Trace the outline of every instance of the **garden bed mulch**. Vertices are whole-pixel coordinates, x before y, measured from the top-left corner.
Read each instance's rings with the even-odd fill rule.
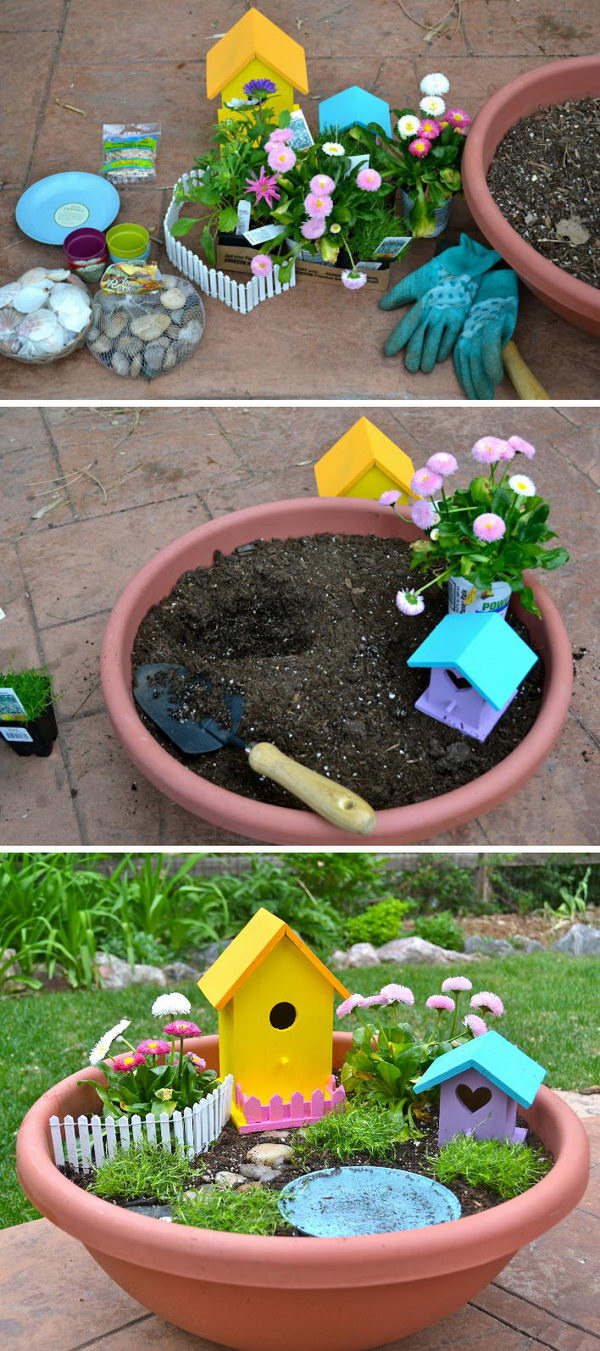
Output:
[[[513,229],[547,259],[578,279],[596,287],[600,284],[600,158],[598,151],[600,136],[600,98],[589,98],[550,106],[522,119],[511,128],[498,147],[488,174],[488,186],[492,196]]]
[[[414,703],[428,684],[429,672],[407,668],[406,660],[447,611],[446,588],[430,587],[425,612],[412,619],[399,614],[394,603],[396,590],[418,584],[410,570],[410,547],[401,540],[323,534],[299,539],[258,541],[227,556],[216,552],[213,566],[184,573],[170,594],[148,611],[136,636],[131,665],[167,661],[212,679],[212,695],[185,680],[172,682],[185,717],[225,717],[223,690],[241,690],[246,706],[239,733],[250,741],[271,741],[297,760],[363,795],[376,810],[418,802],[460,786],[485,773],[515,749],[532,726],[539,712],[543,680],[542,661],[533,667],[514,700],[485,743],[480,743],[414,710]],[[144,714],[140,715],[153,736],[176,758],[213,783],[259,801],[285,806],[301,806],[284,791],[253,773],[243,752],[227,747],[214,754],[192,757],[181,754]],[[527,640],[526,629],[511,617],[514,628]]]

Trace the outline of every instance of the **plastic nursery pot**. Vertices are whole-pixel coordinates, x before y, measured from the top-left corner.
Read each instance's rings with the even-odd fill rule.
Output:
[[[553,62],[521,75],[493,94],[480,111],[467,137],[461,168],[465,198],[473,216],[489,244],[496,249],[527,285],[547,306],[570,322],[592,333],[600,334],[600,291],[576,278],[546,259],[515,231],[496,204],[487,186],[487,172],[500,142],[515,123],[543,107],[600,94],[600,54]],[[565,184],[568,193],[568,169]]]
[[[139,625],[150,608],[168,594],[184,571],[211,564],[216,548],[226,553],[257,538],[282,539],[329,532],[415,540],[422,534],[410,521],[371,500],[311,497],[267,503],[223,516],[174,541],[159,553],[135,576],[113,608],[105,634],[100,663],[105,700],[113,726],[132,763],[164,794],[195,815],[241,835],[273,844],[330,845],[364,844],[364,838],[335,828],[311,812],[264,804],[216,786],[187,768],[160,746],[139,718],[131,691],[131,652]],[[572,685],[572,660],[570,644],[559,613],[544,588],[528,574],[541,614],[541,619],[524,610],[514,598],[511,603],[545,662],[545,677],[541,708],[535,723],[518,747],[494,768],[464,786],[422,802],[378,812],[376,829],[368,838],[374,845],[418,842],[459,825],[490,810],[519,790],[544,762],[558,737],[567,714]]]
[[[75,230],[66,236],[63,244],[63,248],[71,270],[85,282],[99,281],[108,263],[108,252],[105,233],[99,230],[84,227]]]
[[[133,224],[125,223],[111,227],[106,234],[106,240],[110,257],[113,262],[145,262],[150,255],[150,239],[149,232],[143,227]]]
[[[87,1067],[56,1085],[33,1105],[22,1124],[17,1141],[17,1168],[21,1185],[32,1203],[52,1222],[82,1242],[92,1257],[125,1291],[162,1318],[197,1335],[239,1351],[304,1351],[312,1345],[322,1351],[365,1351],[417,1332],[453,1312],[493,1280],[519,1249],[558,1223],[578,1202],[586,1187],[590,1153],[584,1127],[568,1106],[550,1090],[542,1086],[524,1118],[556,1158],[551,1171],[525,1194],[481,1213],[417,1230],[348,1238],[257,1237],[161,1223],[96,1198],[67,1180],[53,1164],[48,1117],[91,1113],[99,1107],[92,1083],[103,1078],[100,1070]],[[185,1046],[200,1052],[210,1067],[218,1069],[218,1037],[190,1039]],[[335,1033],[333,1039],[333,1068],[341,1066],[352,1040],[349,1034]],[[92,1081],[90,1088],[76,1086],[82,1075]]]
[[[54,708],[51,703],[38,717],[30,721],[0,721],[0,738],[19,756],[28,756],[47,757],[51,754],[58,732]],[[24,731],[29,735],[30,740],[7,740],[1,733],[11,730]]]

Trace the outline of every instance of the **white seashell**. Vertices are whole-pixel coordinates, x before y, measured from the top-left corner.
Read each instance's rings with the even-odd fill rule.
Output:
[[[51,271],[48,271],[47,276],[51,281],[56,283],[65,281],[69,278],[70,274],[67,269],[55,269]]]
[[[46,303],[47,298],[47,292],[41,286],[35,285],[27,285],[19,289],[12,302],[15,308],[21,313],[26,314],[31,313],[40,308]]]
[[[7,306],[13,306],[15,296],[19,293],[20,287],[18,282],[12,282],[0,288],[0,308]]]
[[[35,267],[28,270],[19,277],[18,282],[20,286],[29,285],[48,284],[44,289],[50,289],[50,284],[48,280],[48,273],[46,268],[40,267]]]
[[[6,307],[0,310],[0,338],[5,340],[13,334],[21,318],[17,311],[10,307]]]
[[[89,320],[91,307],[87,295],[79,289],[67,284],[56,284],[49,298],[49,304],[51,308],[58,316],[63,326],[77,334],[83,329]]]
[[[66,344],[66,335],[56,316],[50,310],[41,310],[28,315],[20,322],[16,336],[35,346],[35,355],[51,355],[61,351]]]

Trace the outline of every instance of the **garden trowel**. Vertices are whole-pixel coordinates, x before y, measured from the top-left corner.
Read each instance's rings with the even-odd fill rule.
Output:
[[[370,833],[376,825],[376,817],[372,808],[358,795],[292,759],[268,742],[249,743],[237,734],[244,709],[242,694],[228,690],[224,691],[224,703],[229,726],[220,726],[213,717],[196,719],[179,717],[177,697],[171,682],[182,677],[203,687],[209,693],[213,684],[207,676],[192,674],[185,667],[164,663],[142,665],[135,670],[133,693],[137,704],[147,715],[180,750],[189,755],[212,753],[228,745],[247,753],[251,768],[258,774],[266,776],[287,790],[331,823],[349,832],[365,835]]]

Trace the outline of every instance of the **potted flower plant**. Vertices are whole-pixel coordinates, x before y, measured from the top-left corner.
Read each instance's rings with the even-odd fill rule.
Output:
[[[19,756],[31,756],[46,757],[50,755],[58,732],[53,704],[54,692],[52,676],[44,669],[27,669],[19,672],[9,671],[0,674],[0,736]]]
[[[449,580],[449,611],[490,611],[505,613],[513,590],[526,610],[540,614],[525,568],[557,569],[570,559],[566,549],[544,547],[557,534],[547,527],[550,505],[538,493],[529,475],[511,472],[510,463],[518,453],[532,460],[536,448],[516,435],[506,440],[489,435],[479,438],[470,451],[476,462],[489,470],[471,481],[468,487],[447,495],[446,484],[458,467],[455,457],[442,451],[431,456],[424,467],[416,471],[411,482],[412,491],[423,495],[411,507],[411,518],[428,536],[412,543],[412,568],[428,568],[441,564],[441,570],[420,588],[398,591],[396,605],[406,615],[420,614],[426,606],[422,595],[429,586]],[[393,505],[400,495],[392,490],[382,495],[381,503]]]

